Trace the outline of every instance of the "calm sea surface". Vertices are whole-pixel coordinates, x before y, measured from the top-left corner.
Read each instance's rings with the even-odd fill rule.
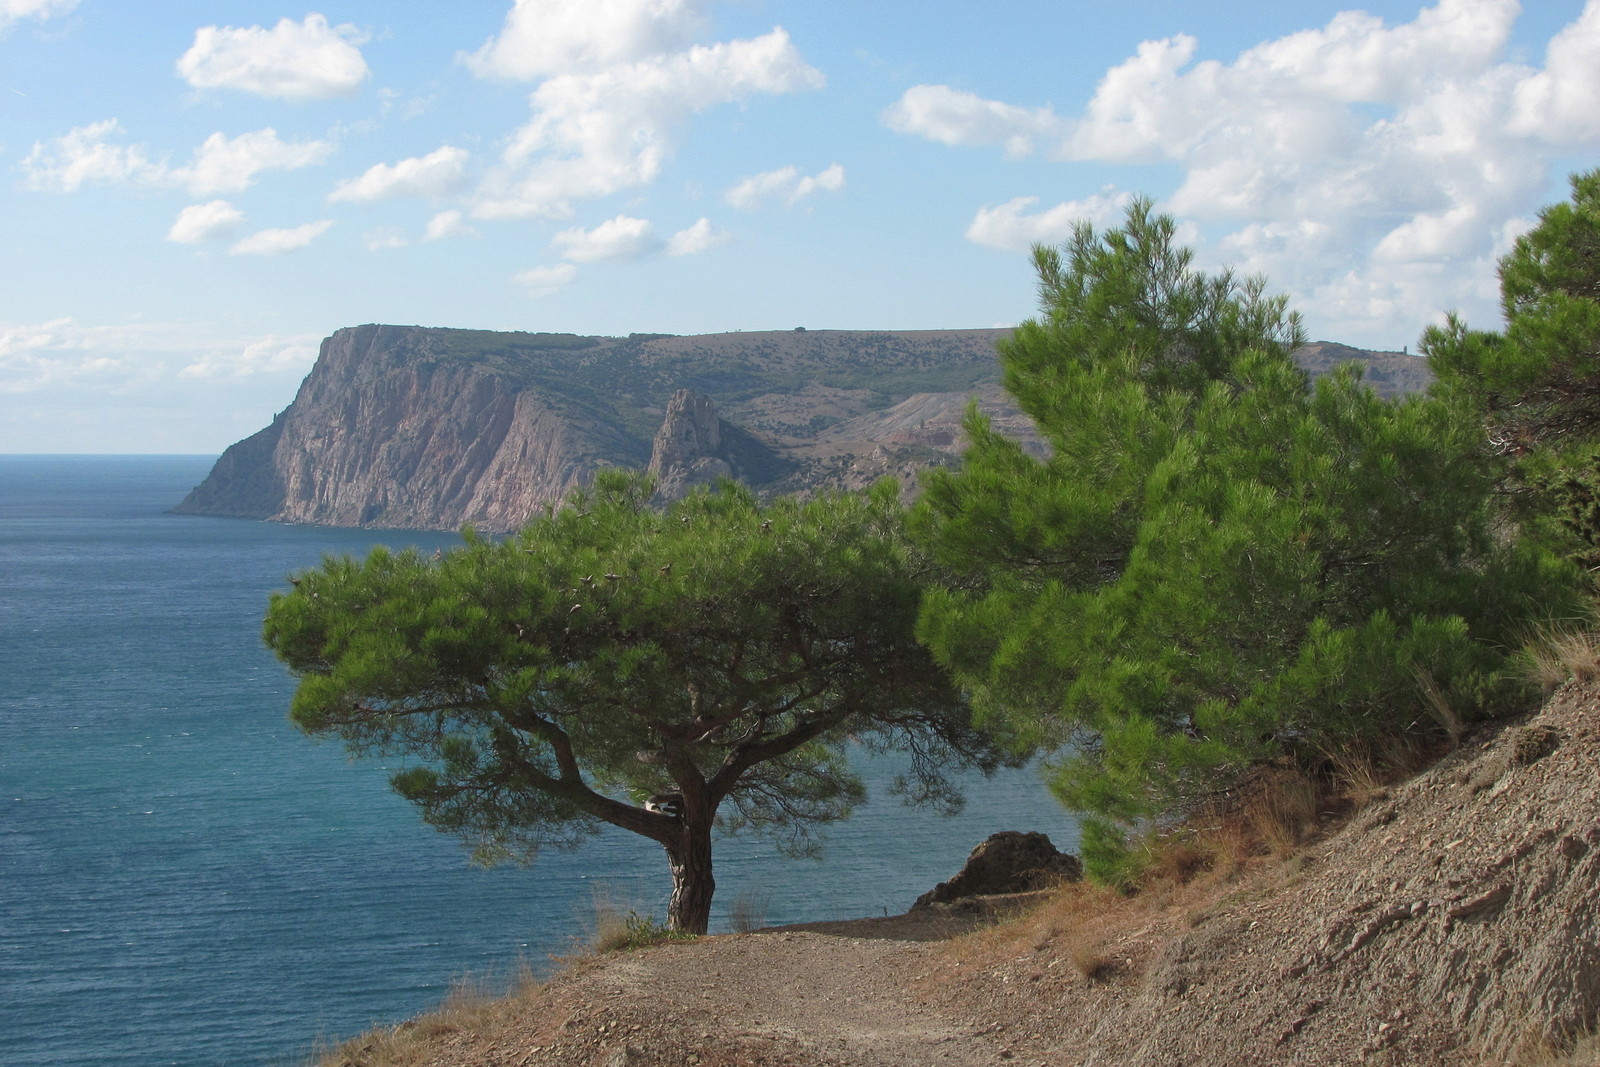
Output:
[[[618,830],[570,853],[546,853],[530,868],[473,869],[457,843],[424,827],[411,807],[388,791],[386,769],[300,735],[285,720],[292,681],[258,639],[267,594],[327,553],[362,553],[374,543],[448,545],[454,536],[285,526],[164,514],[210,470],[211,457],[0,457],[0,1049],[0,1065],[298,1064],[314,1044],[409,1016],[436,1004],[454,979],[510,974],[522,959],[540,973],[584,935],[597,895],[663,916],[669,883],[660,848]],[[966,812],[950,820],[910,811],[878,793],[853,820],[833,830],[822,862],[785,860],[760,838],[718,844],[718,905],[712,930],[727,929],[727,906],[740,893],[766,899],[769,924],[903,911],[917,895],[955,872],[971,847],[996,829],[1044,830],[1065,850],[1075,845],[1075,829],[1030,772],[973,780]]]

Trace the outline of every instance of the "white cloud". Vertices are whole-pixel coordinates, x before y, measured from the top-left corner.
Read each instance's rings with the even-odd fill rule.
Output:
[[[791,206],[818,191],[837,192],[845,186],[845,169],[836,163],[816,175],[803,177],[793,165],[744,178],[725,193],[725,200],[731,205],[742,210],[754,210],[767,200],[778,199]]]
[[[1516,87],[1512,129],[1558,145],[1575,141],[1591,143],[1600,137],[1600,5],[1590,2],[1577,20],[1554,37],[1547,48],[1545,68],[1522,81]]]
[[[595,198],[654,182],[673,150],[675,129],[696,112],[766,94],[781,94],[819,88],[824,84],[823,74],[806,64],[783,29],[775,29],[764,36],[701,46],[621,64],[549,77],[532,93],[533,119],[514,134],[499,163],[476,195],[472,213],[479,218],[563,218],[571,215],[573,200]]]
[[[664,254],[672,257],[700,254],[726,244],[731,240],[731,235],[714,227],[708,218],[702,217],[697,222],[673,235],[667,243]]]
[[[558,232],[551,243],[566,259],[575,263],[636,260],[661,254],[672,257],[703,253],[727,243],[731,239],[729,234],[714,227],[708,218],[703,218],[663,241],[648,220],[620,215],[591,229],[577,227]]]
[[[204,204],[191,205],[180,212],[166,236],[166,240],[177,243],[194,244],[227,238],[233,235],[243,223],[245,215],[228,201],[217,199]]]
[[[354,95],[370,74],[358,46],[366,39],[354,25],[330,26],[324,15],[311,13],[300,24],[284,17],[270,30],[257,26],[242,28],[209,26],[198,29],[192,46],[177,62],[177,73],[196,89],[228,88],[274,98],[304,100]]]
[[[184,366],[177,373],[178,378],[208,380],[253,377],[259,375],[304,374],[315,363],[320,347],[320,338],[310,335],[286,337],[272,336],[251,342],[240,348],[211,350]]]
[[[569,285],[577,276],[577,267],[570,263],[565,263],[554,266],[533,268],[516,274],[513,280],[526,288],[530,296],[539,297],[551,295]]]
[[[126,348],[113,355],[114,347],[104,343],[106,331],[86,329],[69,317],[36,324],[0,325],[0,394],[17,394],[123,374],[128,366],[138,361],[130,359]]]
[[[418,241],[425,243],[454,238],[478,236],[476,231],[465,224],[462,212],[458,210],[448,210],[437,213],[430,219]],[[410,246],[415,242],[402,231],[393,227],[382,227],[369,231],[364,237],[366,247],[372,251],[386,251]]]
[[[275,129],[269,127],[230,139],[214,132],[196,151],[191,166],[172,171],[172,177],[186,186],[192,195],[204,195],[215,192],[239,192],[249,187],[261,171],[298,169],[320,163],[333,149],[328,141],[286,142],[280,139]]]
[[[372,201],[392,197],[412,196],[433,198],[447,195],[460,189],[466,181],[465,167],[469,154],[466,150],[444,145],[428,155],[406,159],[394,164],[376,164],[357,178],[340,182],[328,197],[329,201]]]
[[[269,374],[300,376],[315,362],[320,338],[309,335],[232,340],[201,333],[188,323],[130,323],[105,326],[85,325],[67,317],[40,323],[0,325],[0,394],[20,394],[65,389],[74,389],[77,402],[82,403],[85,391],[109,394],[180,378],[235,378]]]
[[[68,13],[76,7],[78,0],[0,0],[0,31],[3,31],[12,24],[28,18],[43,20]]]
[[[294,227],[261,230],[235,243],[228,251],[233,255],[276,255],[300,249],[310,244],[334,225],[333,220],[322,220]]]
[[[580,263],[613,260],[628,260],[641,258],[659,251],[664,246],[648,220],[620,215],[589,230],[579,227],[561,231],[554,236],[553,245],[560,249],[565,259]]]
[[[76,128],[49,143],[37,142],[22,163],[27,187],[36,190],[72,193],[85,184],[126,184],[156,187],[183,187],[193,196],[242,191],[264,170],[296,169],[320,162],[333,149],[329,141],[283,142],[271,127],[230,138],[215,132],[195,151],[189,166],[172,168],[163,160],[152,160],[143,145],[113,143],[123,130],[115,118]]]
[[[919,85],[907,90],[898,101],[886,110],[883,117],[884,123],[897,132],[917,135],[948,145],[1003,145],[1008,155],[1021,156],[1032,152],[1040,141],[1059,139],[1065,124],[1048,108],[1026,108],[980,98],[974,94],[940,85]]]
[[[1410,340],[1437,309],[1460,307],[1476,320],[1497,316],[1493,267],[1509,220],[1525,218],[1546,193],[1555,161],[1600,145],[1600,0],[1588,0],[1580,17],[1549,42],[1542,69],[1524,66],[1511,55],[1508,42],[1520,7],[1515,0],[1440,0],[1408,22],[1392,25],[1361,11],[1344,12],[1323,26],[1264,42],[1229,61],[1195,60],[1199,42],[1183,36],[1141,44],[1134,56],[1107,71],[1079,114],[1058,116],[1050,109],[987,100],[943,86],[916,86],[884,115],[888,126],[944,144],[1002,146],[1013,155],[1035,150],[1063,160],[1173,165],[1182,178],[1164,207],[1215,238],[1202,257],[1224,256],[1247,273],[1264,273],[1305,307],[1316,330],[1361,343],[1397,346]],[[978,211],[967,232],[972,241],[1012,248],[1062,233],[1068,212],[1094,208],[1083,200],[1032,212],[1036,199],[1024,198]]]
[[[151,160],[142,146],[109,143],[110,138],[122,132],[121,124],[114,118],[78,127],[49,143],[35,142],[31,152],[21,163],[27,188],[41,191],[73,192],[85,184],[117,184],[127,182],[143,184],[161,184],[166,182],[168,172],[165,165]]]
[[[1078,222],[1088,222],[1098,227],[1119,222],[1132,198],[1131,193],[1108,191],[1088,198],[1063,202],[1043,211],[1029,211],[1039,203],[1039,197],[1018,197],[998,206],[981,208],[967,228],[966,237],[975,243],[1006,250],[1027,251],[1036,243],[1058,244],[1069,238]]]
[[[578,71],[590,71],[666,54],[686,47],[703,21],[693,0],[516,0],[499,34],[487,41],[477,52],[462,58],[480,76],[527,80]]]
[[[459,237],[476,236],[476,231],[465,225],[462,212],[458,210],[447,210],[437,214],[429,221],[422,239],[428,242]]]

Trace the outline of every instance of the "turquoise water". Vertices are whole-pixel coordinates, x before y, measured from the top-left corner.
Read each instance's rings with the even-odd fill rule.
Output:
[[[434,1005],[457,978],[509,974],[521,959],[540,972],[579,938],[598,894],[662,916],[669,883],[659,848],[618,831],[570,853],[545,853],[531,868],[474,869],[457,843],[422,826],[414,810],[387,790],[385,769],[299,735],[284,716],[293,682],[259,642],[259,621],[268,593],[327,553],[363,552],[374,543],[448,545],[454,536],[299,527],[164,514],[210,469],[211,457],[0,457],[0,989],[0,1065],[296,1064],[314,1043],[403,1018]],[[832,833],[822,862],[785,860],[760,838],[718,843],[716,929],[726,929],[728,904],[741,893],[765,898],[771,924],[895,912],[957,869],[972,846],[996,829],[1045,830],[1062,849],[1074,845],[1074,828],[1030,772],[974,780],[966,813],[947,821],[878,797]]]

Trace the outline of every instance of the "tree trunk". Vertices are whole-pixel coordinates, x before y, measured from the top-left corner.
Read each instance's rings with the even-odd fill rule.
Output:
[[[673,878],[673,888],[668,911],[668,924],[674,930],[700,935],[707,932],[711,904],[715,888],[712,864],[711,827],[709,821],[704,825],[693,825],[686,819],[681,833],[676,842],[665,846]]]

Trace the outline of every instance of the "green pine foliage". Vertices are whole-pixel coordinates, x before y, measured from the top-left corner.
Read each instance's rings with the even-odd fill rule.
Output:
[[[377,549],[364,559],[330,558],[271,600],[263,629],[267,643],[299,678],[290,717],[306,733],[340,738],[356,753],[400,760],[393,787],[421,808],[425,821],[474,845],[480,859],[529,858],[543,845],[573,845],[608,823],[662,843],[675,880],[669,920],[674,928],[704,933],[713,890],[712,827],[772,832],[793,853],[814,848],[816,828],[849,815],[864,794],[844,755],[849,744],[910,752],[910,770],[901,786],[908,800],[951,808],[961,801],[946,774],[965,767],[993,768],[1003,759],[989,739],[972,729],[968,705],[913,634],[927,563],[908,542],[895,486],[764,506],[731,482],[654,511],[647,477],[612,471],[510,539],[494,541],[467,534],[465,545],[436,557]],[[645,810],[644,799],[676,794],[679,813]]]
[[[925,598],[919,632],[937,657],[970,691],[980,723],[1003,729],[1024,744],[1055,750],[1052,787],[1065,805],[1087,815],[1083,851],[1091,871],[1113,882],[1126,875],[1126,831],[1195,810],[1267,759],[1426,724],[1426,690],[1467,714],[1490,712],[1514,694],[1501,670],[1524,625],[1562,597],[1570,574],[1547,555],[1497,535],[1486,503],[1493,475],[1480,461],[1481,428],[1464,408],[1433,397],[1384,402],[1349,368],[1312,386],[1289,355],[1302,338],[1298,319],[1258,281],[1200,273],[1175,239],[1174,224],[1140,201],[1120,228],[1101,233],[1083,225],[1062,250],[1036,250],[1043,312],[1000,347],[1005,386],[1052,446],[1048,459],[1035,459],[970,412],[971,447],[961,469],[931,472],[913,518],[914,532],[955,578]]]
[[[1490,454],[1504,464],[1504,492],[1510,515],[1593,572],[1600,569],[1600,337],[1600,169],[1572,177],[1572,200],[1545,208],[1537,226],[1519,238],[1500,264],[1502,303],[1507,325],[1503,333],[1471,330],[1458,317],[1428,331],[1422,342],[1443,393],[1475,407],[1487,425]]]

